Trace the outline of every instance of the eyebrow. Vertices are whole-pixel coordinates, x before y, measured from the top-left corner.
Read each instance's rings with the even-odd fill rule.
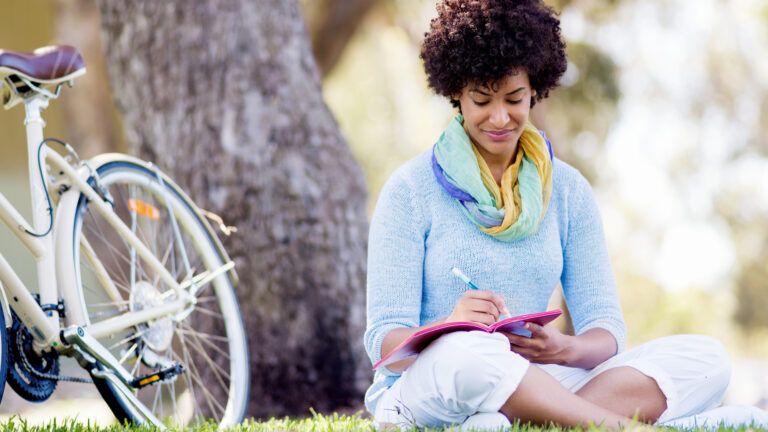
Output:
[[[490,96],[490,94],[478,88],[476,88],[471,90],[471,92],[475,92],[485,96]],[[509,96],[525,90],[525,87],[521,87],[517,89],[506,94],[505,96]]]

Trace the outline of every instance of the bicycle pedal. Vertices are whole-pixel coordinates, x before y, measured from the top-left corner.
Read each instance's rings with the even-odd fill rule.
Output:
[[[138,377],[131,382],[131,386],[137,389],[140,389],[149,385],[169,379],[178,375],[184,372],[184,367],[180,364],[176,364],[153,373]]]

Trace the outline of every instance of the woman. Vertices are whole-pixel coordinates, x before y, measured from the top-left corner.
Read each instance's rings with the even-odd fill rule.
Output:
[[[397,170],[382,189],[371,224],[368,264],[368,321],[365,348],[374,364],[411,334],[432,323],[469,320],[491,325],[503,313],[519,314],[544,311],[555,287],[561,282],[575,329],[575,337],[563,334],[553,327],[529,324],[532,337],[478,332],[455,332],[439,338],[416,358],[378,370],[365,402],[378,424],[412,425],[437,427],[452,424],[499,427],[516,420],[572,426],[592,422],[614,427],[628,424],[633,416],[649,424],[687,417],[719,405],[729,381],[730,369],[726,353],[719,343],[704,336],[676,336],[657,340],[623,352],[626,331],[605,246],[600,217],[588,182],[573,168],[554,157],[547,139],[529,121],[530,109],[554,88],[567,66],[557,15],[538,0],[444,0],[425,37],[421,55],[431,88],[448,98],[459,111],[433,148]],[[472,291],[450,273],[455,265],[486,290]]]

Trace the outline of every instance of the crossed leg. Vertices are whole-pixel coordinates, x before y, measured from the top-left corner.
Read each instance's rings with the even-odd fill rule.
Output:
[[[576,392],[578,396],[594,404],[626,417],[637,417],[639,421],[651,424],[655,423],[667,407],[665,396],[654,379],[631,367],[624,366],[610,369],[599,374]]]
[[[526,372],[513,394],[509,397],[500,410],[511,421],[518,419],[522,421],[545,425],[551,422],[564,426],[587,426],[592,423],[611,428],[618,428],[624,426],[628,426],[631,422],[630,418],[616,413],[569,391],[547,373],[532,364]]]

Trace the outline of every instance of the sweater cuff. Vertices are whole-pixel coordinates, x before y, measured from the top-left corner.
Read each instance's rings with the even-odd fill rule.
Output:
[[[401,324],[389,323],[391,324],[384,324],[378,328],[375,335],[372,339],[372,345],[370,348],[369,354],[372,364],[375,364],[382,359],[381,352],[381,348],[383,344],[383,341],[387,334],[394,329],[406,327]],[[394,372],[385,367],[381,367],[377,370],[388,376],[399,376],[401,372]]]
[[[611,321],[603,320],[598,320],[588,324],[579,330],[577,334],[582,334],[590,329],[599,328],[608,331],[614,338],[616,342],[617,348],[615,355],[624,351],[626,343],[626,332],[623,327],[617,325]]]

